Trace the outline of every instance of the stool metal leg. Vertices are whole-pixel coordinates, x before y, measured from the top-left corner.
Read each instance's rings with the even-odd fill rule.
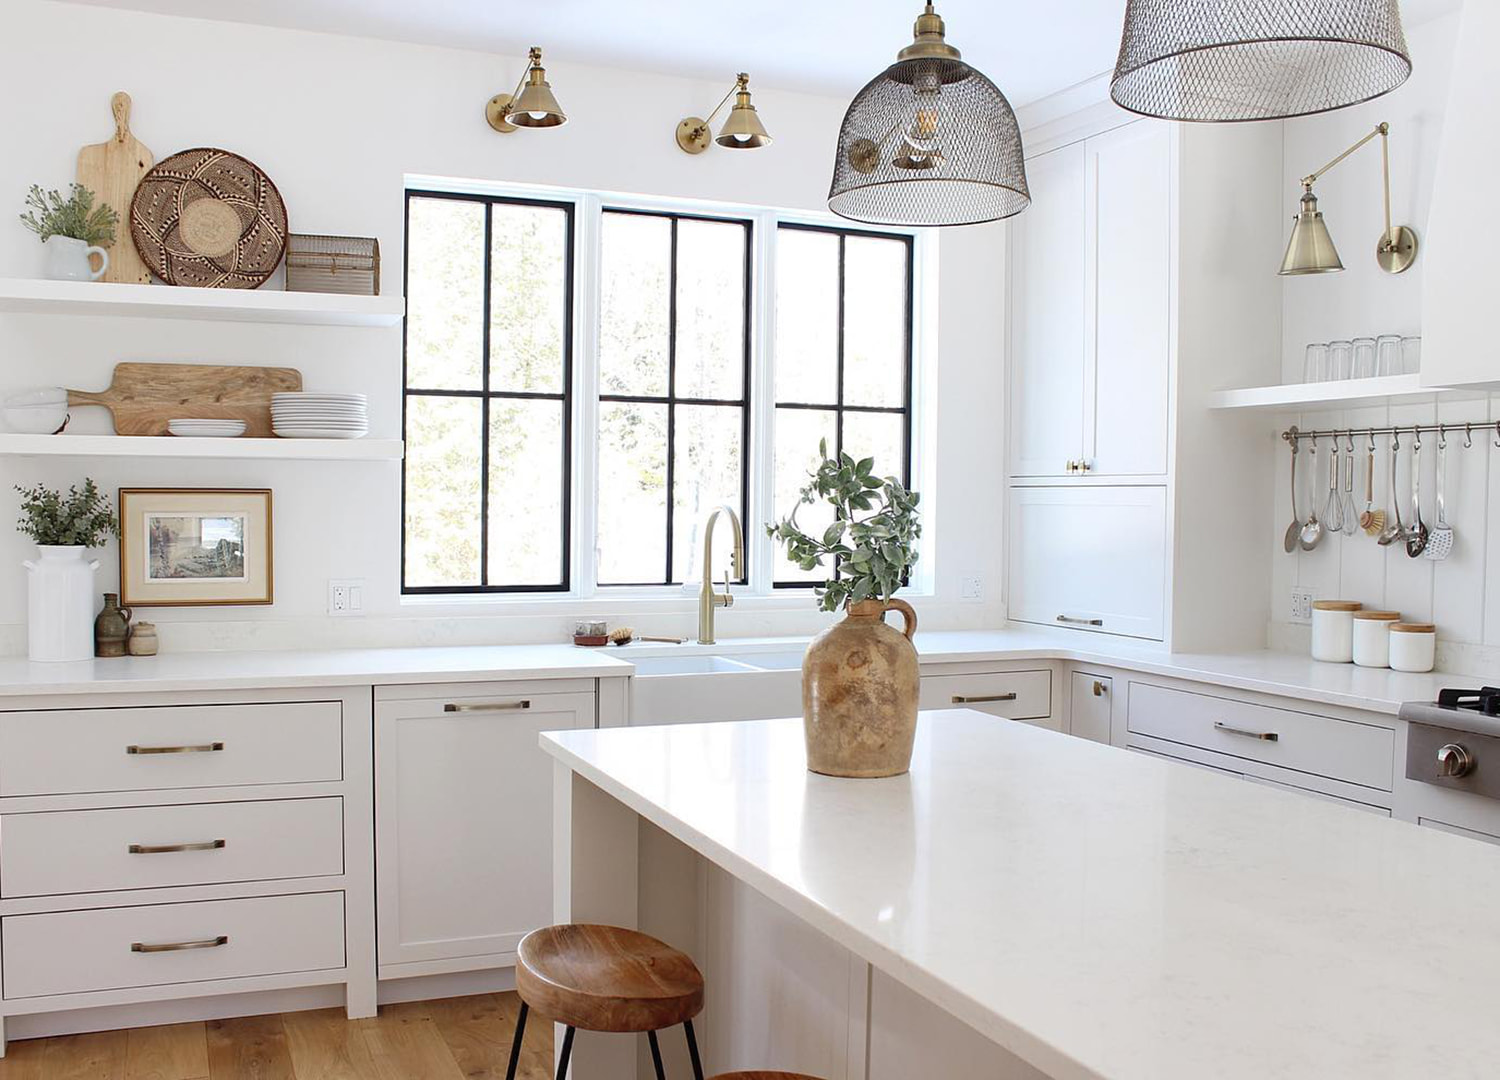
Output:
[[[684,1020],[684,1028],[695,1080],[704,1080],[704,1074],[692,1020]]]
[[[556,1075],[557,1080],[565,1080],[568,1071],[575,1029],[570,1026],[566,1028],[558,1068]]]
[[[649,1031],[648,1038],[656,1076],[656,1080],[665,1080],[665,1074],[658,1040],[656,1031]]]
[[[529,1009],[527,1003],[522,1001],[519,1013],[506,1076],[506,1080],[515,1080]]]

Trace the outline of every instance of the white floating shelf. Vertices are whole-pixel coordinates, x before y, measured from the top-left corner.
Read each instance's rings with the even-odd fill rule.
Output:
[[[405,312],[404,298],[397,296],[352,296],[267,289],[249,290],[215,289],[153,285],[0,278],[0,312],[165,318],[309,325],[386,327],[398,325]]]
[[[403,457],[404,445],[401,440],[371,439],[289,439],[272,437],[204,438],[183,438],[171,436],[119,436],[0,434],[0,456],[115,456],[202,459],[398,461]]]
[[[1422,385],[1417,373],[1369,378],[1248,388],[1218,391],[1211,396],[1210,405],[1216,409],[1245,409],[1290,412],[1389,404],[1463,396],[1458,392]]]

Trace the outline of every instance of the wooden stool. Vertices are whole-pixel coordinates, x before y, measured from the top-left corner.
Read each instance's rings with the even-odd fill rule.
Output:
[[[566,1026],[557,1073],[558,1080],[567,1075],[575,1029],[620,1033],[647,1033],[658,1080],[666,1080],[656,1032],[679,1024],[683,1025],[696,1080],[704,1078],[692,1020],[703,1008],[704,978],[689,956],[650,936],[628,929],[599,925],[567,924],[538,929],[524,936],[517,950],[516,982],[521,1004],[506,1080],[514,1080],[529,1009],[536,1008],[544,1017]]]
[[[709,1080],[820,1080],[818,1078],[807,1075],[776,1071],[740,1071],[729,1073],[719,1074]]]

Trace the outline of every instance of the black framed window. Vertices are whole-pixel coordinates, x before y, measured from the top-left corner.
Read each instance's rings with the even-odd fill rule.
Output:
[[[807,225],[782,223],[776,234],[775,403],[774,499],[777,521],[791,512],[817,458],[820,441],[857,459],[874,457],[877,475],[896,475],[910,487],[913,330],[913,244],[910,237]],[[784,558],[775,561],[774,587],[808,586],[824,578],[824,571],[802,572]],[[802,508],[797,520],[809,532],[833,521],[821,504]]]
[[[406,203],[404,429],[402,589],[406,593],[565,591],[569,589],[573,255],[574,210],[566,203],[409,190]]]
[[[748,522],[748,482],[752,223],[746,220],[608,208],[602,213],[600,266],[599,419],[596,549],[597,582],[602,586],[677,584],[699,573],[701,531],[712,508],[728,503]]]

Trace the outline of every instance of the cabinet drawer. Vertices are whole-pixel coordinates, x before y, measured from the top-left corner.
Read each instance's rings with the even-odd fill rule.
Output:
[[[4,998],[13,999],[339,968],[345,967],[343,892],[320,893],[15,916],[2,919]]]
[[[0,714],[0,796],[38,795],[328,781],[342,778],[342,738],[341,703],[335,702],[183,706],[33,711]]]
[[[4,898],[333,875],[343,872],[343,822],[341,798],[325,798],[0,815],[0,895]]]
[[[971,675],[945,675],[924,677],[920,683],[919,704],[922,709],[969,708],[1010,719],[1031,720],[1051,717],[1051,672],[1047,669]]]
[[[1395,732],[1386,728],[1134,682],[1130,686],[1128,724],[1130,732],[1386,791],[1391,791]]]

